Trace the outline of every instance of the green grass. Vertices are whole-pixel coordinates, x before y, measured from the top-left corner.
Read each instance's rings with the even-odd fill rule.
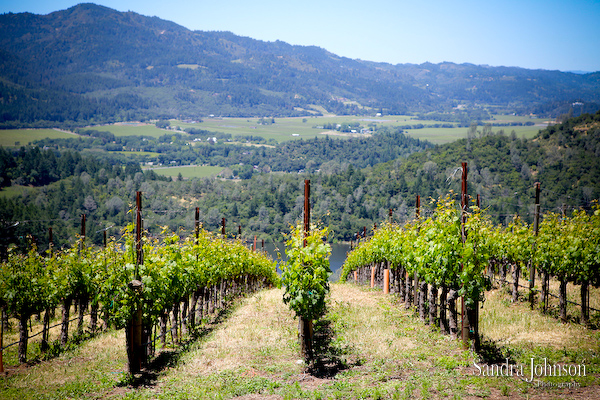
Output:
[[[239,135],[245,136],[249,135],[262,137],[268,140],[273,139],[278,142],[283,142],[303,138],[313,138],[323,131],[311,128],[315,123],[315,118],[307,117],[307,122],[303,123],[301,118],[275,118],[276,123],[268,125],[259,125],[256,118],[249,119],[245,118],[206,119],[203,123],[187,124],[176,121],[171,121],[171,126],[179,126],[184,129],[187,128],[193,128],[207,130],[213,132],[221,132],[231,134],[233,138]]]
[[[167,131],[159,129],[153,124],[135,124],[131,125],[123,124],[116,124],[112,125],[107,125],[97,126],[89,128],[94,130],[101,131],[107,131],[112,133],[116,136],[149,136],[153,137],[158,138],[167,134],[174,134]]]
[[[328,133],[326,129],[318,129],[314,126],[322,126],[326,124],[338,124],[358,122],[366,128],[371,124],[390,127],[397,126],[422,124],[427,127],[420,129],[412,129],[406,130],[407,134],[413,137],[430,141],[436,144],[448,143],[466,137],[467,127],[444,128],[435,128],[431,126],[442,122],[427,120],[419,120],[409,116],[393,116],[371,117],[347,116],[324,116],[320,117],[275,118],[275,124],[265,125],[258,125],[258,118],[207,118],[202,123],[188,124],[178,121],[171,121],[171,126],[178,126],[183,129],[194,128],[217,132],[229,133],[234,137],[238,135],[248,135],[259,136],[281,142],[292,140],[320,137]],[[504,130],[507,135],[514,129],[518,137],[532,138],[543,127],[537,126],[516,126],[514,127],[494,127],[492,131]],[[522,122],[533,121],[537,123],[543,122],[528,117],[498,116],[496,121],[488,122]],[[336,135],[338,132],[329,132],[329,134]],[[341,138],[350,136],[341,134]]]
[[[435,128],[431,126],[442,122],[427,120],[418,120],[413,117],[400,115],[394,116],[386,116],[378,117],[340,116],[275,118],[275,124],[263,125],[258,125],[258,118],[207,118],[203,122],[194,124],[177,121],[171,121],[171,126],[177,126],[182,129],[191,128],[201,129],[213,132],[229,133],[234,137],[238,135],[247,136],[247,135],[258,136],[278,142],[319,137],[329,134],[341,138],[346,138],[351,136],[314,127],[329,124],[340,124],[357,122],[366,128],[371,124],[391,127],[396,126],[422,124],[427,127],[420,129],[412,129],[406,130],[407,134],[413,137],[430,141],[436,144],[448,143],[465,137],[468,128],[463,127],[449,128]],[[74,138],[73,134],[66,133],[51,129],[21,129],[0,131],[0,146],[15,146],[16,141],[21,145],[26,145],[36,140],[47,138]],[[133,123],[96,126],[87,129],[112,132],[115,136],[149,136],[157,138],[164,135],[172,135],[176,132],[158,129],[154,124],[137,124]],[[532,138],[543,126],[516,126],[514,127],[493,127],[494,132],[503,129],[507,135],[514,129],[518,137]],[[527,117],[506,115],[496,115],[494,119],[486,122],[523,122],[532,121],[539,125],[545,122]]]
[[[439,128],[428,127],[421,129],[411,129],[405,131],[407,135],[416,138],[423,140],[427,140],[435,144],[443,144],[466,138],[468,128],[463,127],[449,128]],[[528,139],[533,138],[542,127],[530,126],[516,126],[514,127],[494,127],[491,129],[495,132],[503,129],[506,135],[508,135],[514,130],[518,138],[524,138]]]
[[[109,151],[109,153],[114,154],[120,154],[127,155],[140,156],[159,157],[160,153],[155,152],[139,151]]]
[[[213,176],[218,174],[225,168],[216,166],[179,166],[177,167],[152,168],[153,171],[160,175],[166,176],[177,177],[181,173],[182,177],[186,179],[195,178],[199,178]]]
[[[0,191],[0,197],[3,197],[8,198],[18,196],[26,193],[35,191],[36,189],[31,187],[25,186],[15,185],[11,185],[13,186],[6,187],[1,190]]]
[[[0,130],[0,146],[9,147],[18,146],[25,146],[37,140],[41,140],[47,138],[53,139],[62,138],[73,138],[78,137],[73,134],[67,133],[52,129],[13,129],[9,130]]]

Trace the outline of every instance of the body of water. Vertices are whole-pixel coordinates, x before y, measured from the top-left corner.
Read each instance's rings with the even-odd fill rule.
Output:
[[[333,273],[329,280],[333,281],[338,281],[340,276],[342,266],[346,258],[347,253],[350,251],[350,244],[336,243],[338,244],[330,244],[332,249],[332,253],[329,260],[331,269]],[[278,272],[281,272],[279,265],[287,260],[285,253],[285,243],[269,242],[271,243],[265,243],[265,251],[274,259],[278,261]],[[258,244],[258,249],[262,248],[260,242]]]

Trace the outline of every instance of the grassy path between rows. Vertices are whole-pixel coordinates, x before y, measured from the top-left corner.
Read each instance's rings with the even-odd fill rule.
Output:
[[[391,296],[349,284],[333,284],[328,315],[315,328],[320,358],[310,370],[298,357],[297,321],[282,300],[282,289],[265,290],[237,302],[221,321],[209,326],[201,338],[176,349],[167,349],[155,360],[152,371],[133,381],[127,379],[123,331],[105,333],[54,359],[19,369],[0,379],[0,399],[231,399],[414,399],[474,399],[478,398],[499,399],[527,398],[542,399],[567,398],[589,399],[600,398],[600,363],[598,356],[600,337],[597,331],[555,323],[553,319],[528,310],[525,304],[505,305],[506,296],[500,289],[490,293],[481,313],[481,325],[500,347],[489,345],[485,353],[500,360],[508,356],[514,364],[524,363],[531,357],[546,357],[551,362],[586,363],[588,376],[573,378],[550,378],[543,381],[554,386],[537,387],[516,377],[479,376],[474,363],[483,364],[479,356],[462,349],[460,343],[424,325]],[[553,340],[537,343],[535,333],[527,335],[527,330],[550,329]],[[507,327],[518,324],[523,341],[515,330],[506,332],[510,343],[501,340],[503,324]],[[557,383],[578,383],[576,388],[557,388]],[[538,337],[549,338],[544,330]]]

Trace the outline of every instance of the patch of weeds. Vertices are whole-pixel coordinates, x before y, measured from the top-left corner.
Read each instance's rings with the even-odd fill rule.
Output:
[[[439,380],[437,383],[436,389],[441,397],[448,397],[449,395],[446,390],[447,389],[444,380]]]
[[[129,386],[133,386],[135,382],[135,378],[132,374],[128,373],[124,373],[121,379],[118,383],[117,386],[124,387]]]
[[[260,357],[265,358],[270,358],[272,355],[272,348],[271,348],[267,346],[262,346],[258,349],[258,353]]]
[[[377,387],[366,387],[356,391],[353,394],[353,398],[362,399],[367,399],[380,400],[385,398],[385,392],[382,392],[381,388]]]
[[[281,387],[281,383],[266,378],[256,376],[258,377],[244,378],[236,377],[236,378],[227,380],[227,385],[223,386],[226,390],[227,394],[233,396],[242,396],[248,394],[262,394],[266,393],[271,394],[277,389]]]
[[[402,399],[408,400],[413,398],[413,393],[416,387],[414,383],[409,381],[405,387]]]
[[[448,371],[451,371],[456,369],[460,364],[460,363],[455,357],[449,356],[441,356],[436,359],[434,364],[437,366],[444,368]]]
[[[316,390],[312,392],[311,397],[312,400],[324,400],[325,398],[323,394]]]
[[[95,388],[94,383],[87,379],[78,379],[74,381],[68,382],[58,388],[54,394],[59,398],[68,398],[79,397],[84,394],[93,392]]]
[[[587,374],[587,370],[586,372],[586,376],[577,377],[576,381],[580,384],[581,387],[596,385],[600,384],[600,379],[592,375]]]
[[[474,386],[474,389],[469,394],[477,397],[484,398],[491,396],[491,392],[488,388],[483,385],[476,385],[478,386]]]
[[[393,400],[399,400],[402,398],[402,394],[400,385],[395,385],[390,394],[391,396],[390,398]]]
[[[297,381],[292,385],[288,386],[284,388],[283,393],[283,399],[286,400],[307,399],[310,395],[304,392]]]
[[[430,389],[431,387],[431,382],[427,380],[424,380],[422,383],[421,389],[420,390],[422,399],[427,399],[431,397]]]
[[[508,397],[510,393],[510,389],[508,385],[506,384],[502,384],[500,387],[500,392],[502,396],[504,396]]]

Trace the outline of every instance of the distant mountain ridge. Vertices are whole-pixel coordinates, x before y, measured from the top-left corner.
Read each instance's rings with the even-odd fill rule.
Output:
[[[212,114],[227,116],[303,116],[325,111],[339,114],[433,112],[451,111],[459,105],[466,110],[488,109],[553,116],[567,112],[576,103],[576,113],[596,111],[600,106],[600,72],[581,74],[507,67],[495,67],[448,63],[402,64],[395,65],[348,59],[314,46],[294,46],[280,41],[265,42],[224,32],[191,31],[172,22],[131,12],[121,12],[94,4],[82,4],[46,15],[26,13],[0,15],[0,126],[6,127],[66,124],[78,125],[131,119],[200,117]]]

